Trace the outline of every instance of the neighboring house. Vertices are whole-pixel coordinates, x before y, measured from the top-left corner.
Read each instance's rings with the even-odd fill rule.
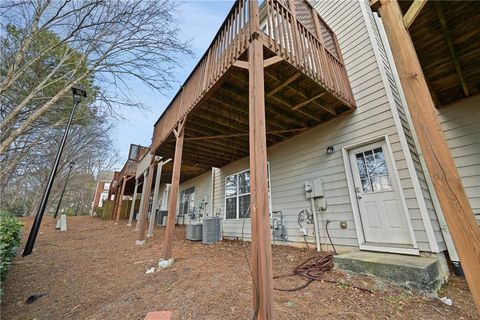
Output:
[[[111,183],[110,194],[111,200],[114,200],[112,219],[119,220],[123,210],[128,210],[128,208],[124,208],[123,205],[124,200],[131,200],[136,188],[136,179],[135,179],[137,167],[142,159],[148,154],[149,148],[140,145],[132,144],[131,143],[129,151],[128,158],[120,172],[115,172],[114,178]]]
[[[283,240],[288,244],[300,244],[305,240],[315,243],[313,224],[305,210],[318,212],[321,244],[329,245],[326,228],[333,244],[342,251],[361,250],[418,255],[438,255],[442,260],[448,244],[452,259],[456,256],[424,164],[399,80],[381,21],[370,9],[367,0],[356,1],[317,1],[314,6],[322,18],[316,16],[307,3],[295,0],[297,14],[300,42],[296,43],[295,29],[289,11],[282,9],[286,2],[266,1],[260,9],[261,38],[265,47],[265,84],[268,160],[267,172],[271,220],[283,225],[285,232],[276,242]],[[155,125],[150,152],[166,159],[175,157],[177,132],[185,125],[180,184],[177,200],[177,214],[183,217],[199,213],[203,215],[220,215],[223,219],[223,237],[250,239],[251,228],[249,216],[250,186],[248,131],[249,127],[248,90],[249,79],[245,64],[245,27],[241,16],[243,0],[232,11],[207,52]],[[480,220],[480,111],[477,107],[480,102],[478,95],[439,110],[443,128],[475,213]],[[154,192],[163,208],[167,208],[168,186],[172,180],[172,166],[164,166],[159,186]],[[236,35],[225,40],[222,36],[230,33]],[[309,200],[313,193],[316,201]]]
[[[92,204],[92,212],[94,212],[96,208],[103,206],[104,201],[108,200],[108,197],[111,183],[113,179],[114,175],[114,171],[102,171],[97,174],[96,184],[93,203]]]

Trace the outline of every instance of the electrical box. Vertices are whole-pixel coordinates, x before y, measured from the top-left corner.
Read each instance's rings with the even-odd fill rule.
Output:
[[[309,198],[324,197],[323,184],[323,182],[321,178],[316,178],[312,180],[307,180],[304,185],[305,190],[306,194],[306,198]]]
[[[327,209],[327,205],[326,200],[324,197],[318,197],[314,198],[315,203],[315,207],[320,210],[325,211]]]

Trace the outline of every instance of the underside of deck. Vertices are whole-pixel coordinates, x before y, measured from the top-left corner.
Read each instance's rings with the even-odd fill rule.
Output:
[[[461,99],[480,93],[480,34],[477,29],[480,24],[480,1],[428,1],[409,29],[410,34],[427,81],[433,99],[437,108],[444,106]],[[411,1],[401,1],[400,3],[403,13],[407,12],[411,4]]]
[[[185,138],[183,149],[181,179],[183,181],[211,170],[211,167],[220,167],[249,155],[249,113],[248,98],[249,78],[248,69],[232,65],[188,115],[185,126]],[[300,70],[293,66],[284,59],[264,68],[267,139],[267,146],[269,147],[332,119],[341,114],[349,111],[353,108],[340,100]],[[155,153],[165,159],[174,158],[176,138],[172,132]],[[171,182],[172,164],[164,167],[162,175],[162,182]],[[265,47],[264,54],[266,60],[276,55]],[[238,60],[246,59],[246,52]]]

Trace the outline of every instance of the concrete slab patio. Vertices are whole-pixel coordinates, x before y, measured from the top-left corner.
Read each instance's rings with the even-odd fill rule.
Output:
[[[419,290],[425,293],[436,294],[436,292],[444,282],[444,278],[440,271],[440,264],[437,258],[373,252],[363,251],[356,251],[334,257],[335,267],[338,269],[350,271],[363,274],[373,275],[393,282],[407,289]]]

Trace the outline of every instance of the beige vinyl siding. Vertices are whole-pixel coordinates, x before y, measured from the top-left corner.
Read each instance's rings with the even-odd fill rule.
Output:
[[[408,148],[415,170],[416,177],[413,177],[418,180],[424,201],[424,205],[429,217],[431,226],[435,235],[435,239],[441,252],[446,248],[438,220],[436,214],[433,203],[420,160],[406,112],[406,106],[403,100],[399,89],[401,85],[398,81],[398,77],[395,77],[394,63],[387,53],[387,50],[390,50],[388,43],[384,43],[386,40],[385,36],[382,37],[380,28],[384,28],[375,13],[368,10],[367,21],[370,25],[373,32],[373,38],[372,40],[378,49],[379,67],[384,69],[385,75],[385,86],[388,86],[391,93],[391,98],[399,118]],[[411,200],[409,209],[421,210],[417,206],[415,207]],[[404,186],[412,181],[404,181]],[[416,195],[412,193],[412,199],[416,199]],[[363,5],[368,6],[367,2],[363,0]],[[401,177],[405,180],[409,179],[406,177]]]
[[[208,202],[210,202],[211,182],[211,172],[209,171],[199,176],[189,180],[181,184],[179,190],[177,198],[177,206],[176,211],[178,216],[180,202],[180,198],[182,191],[191,187],[195,187],[194,202],[194,206],[197,210],[198,215],[200,206],[202,203],[202,198],[207,204],[207,211],[210,215],[209,209],[210,207]],[[189,218],[185,217],[185,223],[189,222]],[[205,214],[205,210],[200,213]],[[184,222],[181,219],[180,223]]]
[[[385,84],[378,68],[384,68],[391,73],[385,51],[380,51],[380,56],[386,60],[378,61],[373,47],[384,49],[370,10],[366,10],[369,14],[364,18],[360,5],[369,5],[356,1],[318,1],[317,8],[323,18],[337,34],[356,101],[359,108],[368,108],[364,122],[372,129],[377,129],[379,123],[375,117],[369,118],[370,113],[376,109],[376,104],[382,103],[390,109],[389,101],[385,89],[385,85],[394,85],[393,77]],[[396,128],[390,128],[395,134],[389,134],[389,137],[400,179],[400,183],[402,187],[418,245],[420,250],[425,251],[431,250],[425,230],[415,193],[397,132]],[[368,35],[367,24],[374,30],[373,39]],[[409,145],[414,145],[412,137],[408,135],[407,140]],[[367,62],[371,64],[357,66],[358,60]],[[374,90],[371,78],[376,80],[375,87],[379,90]],[[360,37],[367,45],[363,45],[357,41]],[[391,111],[389,121],[393,124]],[[407,129],[409,124],[405,122]],[[368,72],[369,76],[364,73]]]
[[[439,109],[439,116],[442,128],[449,146],[455,163],[458,169],[465,190],[478,223],[480,224],[480,94],[473,97],[456,102],[446,107]]]

